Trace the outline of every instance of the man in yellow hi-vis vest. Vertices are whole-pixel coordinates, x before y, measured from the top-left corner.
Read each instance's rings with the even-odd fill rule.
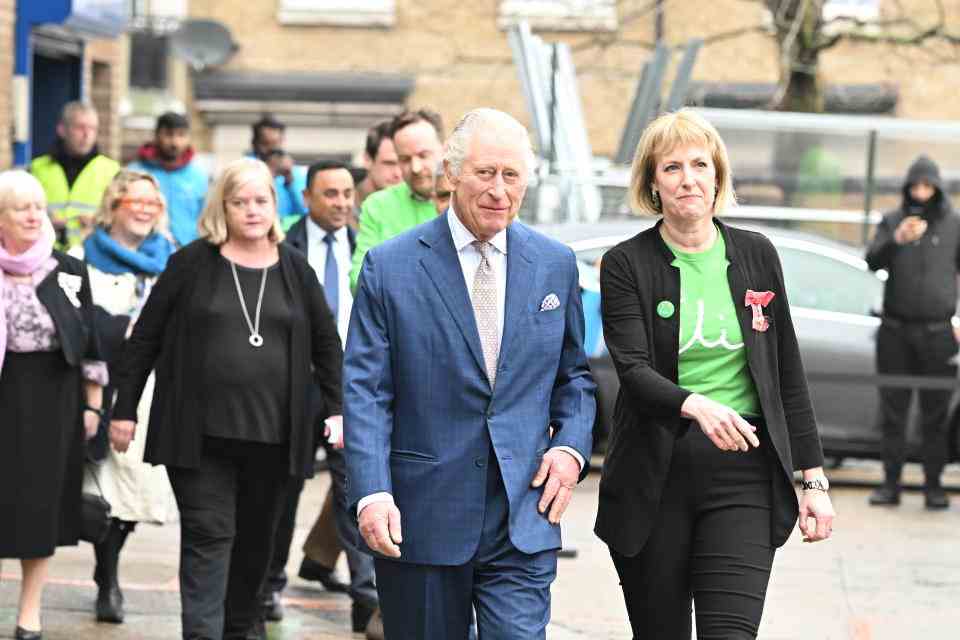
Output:
[[[58,236],[58,246],[66,250],[81,243],[93,226],[93,219],[106,188],[120,167],[116,161],[100,153],[97,147],[98,117],[96,110],[89,103],[74,101],[64,106],[57,128],[58,136],[52,152],[34,159],[30,166],[30,172],[42,183],[48,202],[48,210]]]

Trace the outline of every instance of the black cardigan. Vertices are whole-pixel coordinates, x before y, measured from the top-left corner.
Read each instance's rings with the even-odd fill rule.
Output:
[[[190,324],[191,310],[206,303],[217,286],[234,286],[229,280],[222,283],[219,248],[204,240],[197,240],[175,253],[153,288],[116,367],[117,399],[113,419],[136,420],[136,409],[150,370],[156,370],[156,380],[145,452],[145,461],[177,467],[196,468],[200,465],[203,433],[202,414],[205,399],[199,395],[202,354],[207,341],[217,339],[216,327]],[[312,379],[323,391],[326,415],[342,414],[341,368],[342,364],[341,343],[321,286],[303,256],[282,244],[278,246],[281,277],[294,314],[290,343],[291,382],[290,395],[290,475],[302,477],[312,476],[314,448],[313,416],[307,392]]]
[[[57,261],[57,267],[40,282],[36,289],[36,296],[52,318],[65,360],[71,366],[80,367],[84,360],[101,360],[100,340],[96,329],[95,312],[89,278],[86,266],[82,261],[55,250],[52,255]],[[75,307],[59,284],[59,273],[65,273],[80,277],[81,282],[77,298],[81,307]]]
[[[658,303],[665,300],[680,308],[680,271],[671,264],[674,257],[659,233],[660,223],[606,252],[601,269],[603,333],[621,383],[615,409],[614,425],[603,468],[595,533],[617,552],[632,557],[642,549],[656,517],[676,440],[692,423],[680,415],[681,406],[690,393],[678,386],[679,312],[666,319],[656,313]],[[733,228],[716,221],[726,245],[729,284],[744,340],[749,366],[758,393],[764,418],[782,472],[775,475],[773,485],[774,509],[771,515],[771,539],[776,547],[785,543],[798,517],[798,504],[792,482],[793,470],[822,466],[822,451],[785,290],[779,258],[771,242],[760,234]],[[775,292],[775,298],[764,311],[769,317],[769,330],[759,333],[752,328],[752,311],[744,304],[746,289]]]

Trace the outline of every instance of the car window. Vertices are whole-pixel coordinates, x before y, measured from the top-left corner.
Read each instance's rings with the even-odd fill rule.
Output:
[[[805,307],[825,311],[864,315],[874,314],[881,309],[883,284],[876,275],[831,257],[796,248],[778,246],[777,250],[782,262],[787,295],[792,306]]]

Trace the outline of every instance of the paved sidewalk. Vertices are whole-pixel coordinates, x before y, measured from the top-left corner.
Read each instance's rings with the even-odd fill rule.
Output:
[[[867,489],[838,487],[831,492],[839,515],[832,541],[806,546],[795,535],[777,555],[760,635],[765,640],[954,640],[960,637],[960,497],[955,492],[953,508],[944,514],[924,511],[920,492],[908,492],[898,509],[869,508],[866,503]],[[179,597],[177,590],[178,527],[141,527],[131,536],[122,558],[121,577],[127,599],[128,619],[124,625],[98,625],[93,621],[92,606],[96,591],[90,577],[93,560],[90,545],[61,550],[55,558],[43,616],[45,640],[174,640],[179,637]],[[592,535],[598,476],[592,475],[577,491],[565,521],[565,542],[579,551],[576,559],[560,559],[559,574],[553,589],[553,620],[547,636],[552,640],[629,640],[630,634],[616,577],[605,546]],[[285,595],[287,616],[282,623],[270,625],[271,640],[359,640],[362,636],[349,633],[349,598],[328,593],[294,576]],[[19,585],[19,562],[5,560],[0,571],[0,638],[12,638]],[[329,480],[324,476],[308,483],[301,505],[290,565],[295,570],[301,558],[299,547],[320,507]],[[833,476],[867,481],[879,477],[878,465],[856,463]],[[951,468],[950,483],[960,487],[960,469]]]

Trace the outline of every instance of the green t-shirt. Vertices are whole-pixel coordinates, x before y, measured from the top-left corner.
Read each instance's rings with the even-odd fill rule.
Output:
[[[726,256],[724,239],[718,231],[716,240],[709,250],[698,253],[685,253],[668,244],[675,257],[671,265],[679,267],[681,278],[679,360],[678,365],[678,383],[682,388],[705,396],[729,407],[743,415],[762,416],[759,398],[749,370],[743,339],[727,277],[728,262]]]
[[[350,275],[351,289],[355,291],[364,258],[368,250],[395,236],[437,217],[436,207],[432,201],[416,199],[406,182],[402,181],[398,184],[376,192],[367,197],[362,206],[356,240],[356,247],[352,257],[352,267]]]

